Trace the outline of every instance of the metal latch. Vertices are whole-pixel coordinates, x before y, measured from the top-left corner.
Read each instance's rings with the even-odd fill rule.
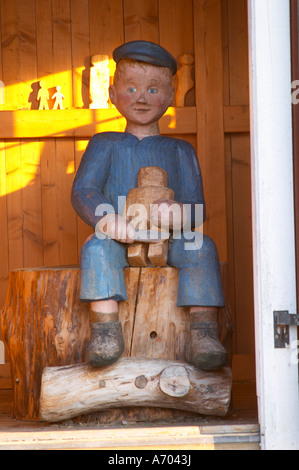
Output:
[[[280,349],[285,348],[290,345],[289,330],[289,326],[299,326],[299,314],[291,314],[287,311],[274,311],[274,340],[276,349]]]

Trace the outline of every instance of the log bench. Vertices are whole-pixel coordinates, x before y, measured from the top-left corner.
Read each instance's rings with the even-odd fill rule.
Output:
[[[128,300],[120,303],[120,314],[126,347],[122,358],[115,364],[106,368],[93,368],[86,363],[86,355],[90,332],[89,319],[89,305],[79,301],[79,266],[62,267],[47,267],[15,270],[10,273],[6,302],[1,312],[0,325],[9,354],[13,387],[13,416],[18,419],[57,422],[76,417],[84,421],[93,417],[104,422],[132,417],[136,420],[144,419],[148,421],[157,416],[170,417],[182,413],[200,414],[214,416],[225,416],[229,407],[232,381],[230,366],[215,372],[202,372],[187,363],[189,332],[189,314],[188,309],[175,306],[178,278],[178,271],[172,267],[154,268],[126,268],[124,272],[128,296]],[[220,311],[221,340],[230,350],[231,324],[229,308]],[[222,264],[223,283],[226,283],[225,270]]]

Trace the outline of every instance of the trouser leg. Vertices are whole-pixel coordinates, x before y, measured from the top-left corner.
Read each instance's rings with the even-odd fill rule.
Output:
[[[122,300],[126,300],[126,289],[123,272],[124,267],[127,266],[126,255],[126,247],[115,241],[107,238],[102,240],[93,235],[86,242],[82,248],[80,259],[80,299],[86,302],[90,302],[93,307],[99,302],[100,305],[109,300],[115,300],[115,305]],[[116,307],[116,311],[110,313],[90,310],[91,335],[88,353],[88,360],[91,365],[98,367],[103,367],[112,364],[117,361],[124,351],[124,343],[122,331],[122,326],[119,320],[118,311]]]
[[[179,279],[177,304],[180,306],[190,306],[190,335],[189,362],[199,368],[206,370],[216,370],[224,366],[227,361],[227,354],[219,339],[218,316],[218,308],[224,306],[224,301],[221,282],[220,268],[217,250],[213,241],[208,236],[203,236],[203,243],[195,251],[194,249],[188,250],[188,244],[184,238],[172,241],[168,261],[169,264],[178,268],[179,272]],[[193,249],[195,245],[191,245]]]
[[[168,258],[168,264],[177,268],[179,272],[179,277],[177,303],[178,306],[191,306],[224,307],[224,298],[223,296],[219,261],[217,249],[213,241],[208,237],[203,234],[203,240],[198,249],[187,249],[194,248],[193,242],[190,242],[183,237],[172,240]]]
[[[126,245],[120,243],[109,238],[99,239],[94,235],[86,241],[81,250],[80,259],[80,301],[91,302],[99,300],[103,300],[112,299],[118,301],[126,300],[127,296],[123,270],[128,265],[126,254]]]

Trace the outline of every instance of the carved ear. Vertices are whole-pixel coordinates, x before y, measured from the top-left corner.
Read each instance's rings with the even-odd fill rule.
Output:
[[[114,104],[115,106],[115,100],[116,96],[115,89],[115,85],[111,85],[109,88],[109,93],[110,99],[113,105]]]
[[[170,101],[169,99],[170,103],[169,106],[172,106],[173,101],[174,97],[175,89],[174,91],[174,86],[172,85],[171,95],[170,97]]]
[[[169,92],[168,106],[168,107],[172,106],[173,101],[175,92],[175,90],[174,85],[172,80],[171,82]]]

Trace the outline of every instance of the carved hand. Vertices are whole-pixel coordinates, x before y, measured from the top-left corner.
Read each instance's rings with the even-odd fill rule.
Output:
[[[102,233],[108,237],[123,243],[127,243],[131,244],[134,243],[136,236],[134,226],[128,222],[125,218],[122,217],[117,214],[110,213],[104,216],[97,225],[97,229]]]
[[[155,201],[152,207],[151,212],[151,222],[160,228],[172,229],[179,230],[183,227],[184,223],[184,206],[183,204],[173,200],[164,199],[160,199]]]

